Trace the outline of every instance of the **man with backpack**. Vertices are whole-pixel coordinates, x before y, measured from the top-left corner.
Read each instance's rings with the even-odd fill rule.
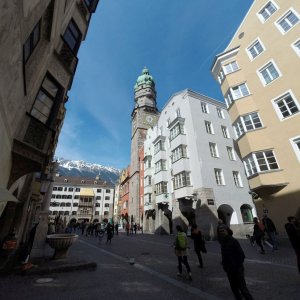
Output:
[[[190,268],[187,257],[187,252],[188,242],[186,234],[183,231],[181,225],[176,225],[177,233],[174,244],[175,250],[175,255],[177,256],[178,260],[178,276],[182,276],[182,263],[185,265],[188,275],[189,280],[191,281],[192,279],[191,269]]]

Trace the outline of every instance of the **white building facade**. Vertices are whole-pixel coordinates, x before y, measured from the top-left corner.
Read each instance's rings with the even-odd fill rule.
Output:
[[[54,180],[50,206],[50,217],[54,218],[59,215],[66,218],[68,220],[75,219],[80,222],[84,220],[91,221],[98,220],[100,223],[104,219],[110,220],[113,216],[114,190],[114,186],[103,181],[98,178],[94,179],[89,179],[78,177],[71,177],[57,176]]]
[[[227,112],[225,104],[189,90],[185,90],[173,95],[163,109],[156,126],[148,130],[144,148],[144,227],[145,231],[161,233],[171,233],[175,224],[189,225],[196,223],[207,236],[214,237],[217,221],[220,217],[224,222],[237,232],[246,233],[256,214],[252,198],[249,193],[249,188],[243,165],[239,157],[235,143],[231,121]]]

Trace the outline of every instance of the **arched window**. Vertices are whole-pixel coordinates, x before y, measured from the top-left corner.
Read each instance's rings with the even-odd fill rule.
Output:
[[[242,217],[244,223],[251,223],[253,222],[252,207],[249,205],[245,204],[243,205],[242,205],[240,209]]]

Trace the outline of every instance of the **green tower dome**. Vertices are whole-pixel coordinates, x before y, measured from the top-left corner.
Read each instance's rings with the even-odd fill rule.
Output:
[[[142,75],[141,75],[138,77],[135,85],[134,88],[135,89],[139,86],[144,84],[148,84],[152,86],[153,88],[155,87],[155,83],[153,78],[150,74],[148,69],[145,66],[144,69],[142,71]]]

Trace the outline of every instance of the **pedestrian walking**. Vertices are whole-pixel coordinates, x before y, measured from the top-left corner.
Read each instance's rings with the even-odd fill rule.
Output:
[[[113,228],[112,224],[108,223],[107,226],[106,230],[107,232],[107,239],[106,244],[110,243],[111,245],[111,241],[113,236]]]
[[[131,223],[130,226],[130,235],[133,235],[134,227],[133,223]]]
[[[191,238],[193,239],[194,243],[194,250],[198,258],[200,268],[203,268],[203,260],[201,254],[201,252],[206,253],[205,240],[204,242],[203,237],[201,231],[198,229],[196,224],[194,224],[192,225]]]
[[[260,247],[260,253],[263,254],[265,253],[265,251],[262,244],[262,240],[264,236],[264,232],[261,228],[261,225],[259,223],[258,218],[254,217],[256,218],[253,218],[254,226],[253,236],[257,245]]]
[[[273,222],[267,215],[268,214],[264,214],[262,220],[262,222],[265,228],[265,231],[267,234],[271,243],[272,243],[273,250],[278,250],[277,241],[276,234],[277,236],[277,231],[275,226]]]
[[[115,230],[117,236],[118,234],[119,224],[117,222],[115,225]]]
[[[128,221],[126,224],[125,230],[126,229],[127,236],[129,236],[130,229],[130,225]]]
[[[285,228],[290,241],[292,246],[293,247],[296,254],[297,260],[298,272],[300,275],[300,224],[298,220],[293,216],[289,216],[287,219],[288,221],[289,222],[285,224]]]
[[[217,231],[217,238],[220,244],[221,240],[220,235],[220,230],[225,228],[226,229],[229,231],[230,235],[233,235],[233,233],[231,229],[225,224],[224,223],[222,219],[220,219],[218,220]]]
[[[247,287],[244,276],[244,268],[243,264],[245,257],[245,255],[238,241],[230,235],[230,231],[223,227],[220,231],[220,238],[221,246],[222,262],[223,268],[226,273],[233,293],[236,300],[240,300],[244,298],[247,300],[254,300],[250,293]]]
[[[136,235],[137,231],[137,226],[136,222],[133,226],[134,232]]]
[[[190,281],[192,280],[192,276],[190,267],[188,261],[187,254],[188,242],[186,234],[183,231],[181,225],[176,225],[177,233],[174,243],[175,251],[175,255],[177,256],[178,260],[178,271],[177,275],[181,277],[182,275],[182,264],[184,264],[186,268],[188,275],[188,277]]]

